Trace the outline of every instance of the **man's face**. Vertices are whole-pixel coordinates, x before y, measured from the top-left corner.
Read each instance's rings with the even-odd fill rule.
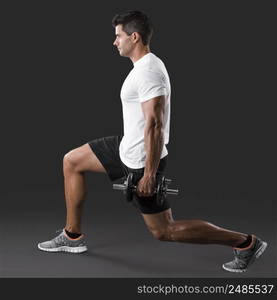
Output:
[[[122,56],[129,57],[134,47],[134,43],[132,41],[132,35],[127,35],[127,33],[122,30],[122,25],[117,25],[115,28],[115,32],[116,38],[113,44],[115,46],[116,46],[119,51],[119,54]]]

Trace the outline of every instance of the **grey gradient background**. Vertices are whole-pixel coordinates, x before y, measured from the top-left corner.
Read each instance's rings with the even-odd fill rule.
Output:
[[[270,89],[273,82],[271,75],[272,23],[270,2],[255,3],[236,1],[172,1],[168,3],[140,1],[139,4],[117,1],[113,5],[105,1],[95,4],[80,2],[26,2],[1,8],[4,15],[4,58],[1,118],[1,144],[0,277],[276,277],[276,167],[273,131],[274,127],[273,110],[269,102],[274,98]],[[233,230],[256,234],[269,242],[269,248],[261,259],[245,274],[240,275],[228,273],[221,269],[221,264],[232,259],[231,249],[223,246],[168,243],[154,240],[146,228],[138,211],[125,202],[121,194],[111,189],[111,184],[105,174],[87,174],[88,195],[85,206],[83,226],[89,248],[87,253],[79,255],[45,253],[36,249],[37,243],[55,236],[55,231],[64,227],[65,213],[63,187],[62,160],[65,153],[95,138],[122,133],[123,129],[119,94],[122,83],[132,66],[130,60],[120,57],[112,44],[115,35],[110,22],[115,13],[131,9],[146,10],[156,27],[150,50],[164,60],[171,79],[172,93],[171,131],[167,175],[180,190],[180,196],[170,198],[175,219],[203,219]]]

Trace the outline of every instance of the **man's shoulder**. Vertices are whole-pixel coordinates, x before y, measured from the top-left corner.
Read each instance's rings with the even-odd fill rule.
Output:
[[[164,65],[163,63],[158,57],[154,56],[150,56],[145,62],[136,69],[136,71],[138,74],[142,74],[146,75],[149,74],[163,74],[164,70]]]
[[[150,54],[147,58],[147,60],[145,60],[145,65],[149,65],[153,67],[158,67],[165,64],[163,62],[157,55],[153,54],[155,53],[150,53]]]
[[[149,65],[146,66],[136,71],[136,74],[134,74],[137,80],[141,80],[140,79],[144,82],[148,80],[150,81],[160,79],[164,77],[164,75],[163,71],[159,68]]]

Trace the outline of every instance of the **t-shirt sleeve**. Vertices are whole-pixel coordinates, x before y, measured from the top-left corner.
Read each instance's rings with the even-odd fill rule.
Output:
[[[145,71],[140,74],[139,80],[138,78],[137,82],[138,94],[140,102],[144,102],[151,99],[152,98],[164,95],[168,94],[167,93],[167,91],[165,81],[163,74],[149,71]]]

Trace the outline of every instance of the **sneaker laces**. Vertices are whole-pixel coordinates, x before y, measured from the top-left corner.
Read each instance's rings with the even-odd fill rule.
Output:
[[[62,230],[64,229],[60,229],[56,231],[56,234],[59,233],[59,235],[56,236],[53,240],[57,243],[61,242],[63,239],[63,235],[60,234],[64,231]]]
[[[235,258],[237,258],[239,260],[247,260],[253,255],[252,251],[248,251],[251,249],[247,250],[234,250],[234,254]]]

